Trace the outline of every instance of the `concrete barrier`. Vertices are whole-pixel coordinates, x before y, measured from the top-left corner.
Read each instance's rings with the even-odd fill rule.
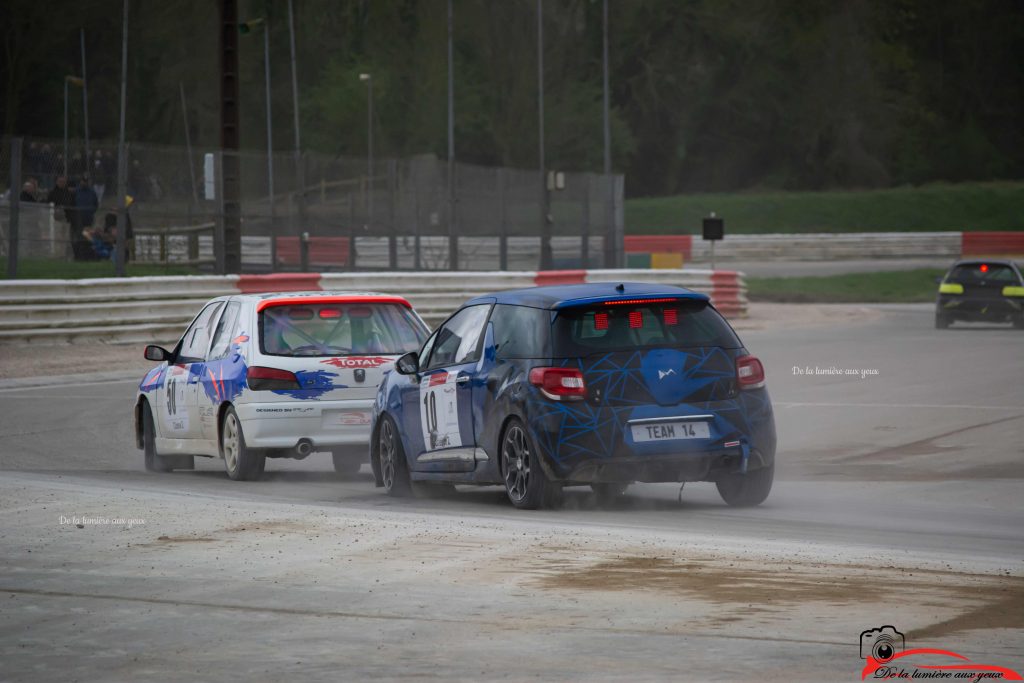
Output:
[[[79,280],[33,280],[0,281],[0,343],[62,343],[87,341],[171,343],[178,338],[203,303],[212,297],[242,292],[325,290],[376,291],[406,296],[429,325],[436,325],[466,300],[483,293],[546,284],[635,281],[676,285],[707,293],[726,316],[745,317],[747,308],[746,288],[741,272],[687,269],[677,270],[576,270],[552,271],[304,273],[279,273],[264,275],[180,276]]]

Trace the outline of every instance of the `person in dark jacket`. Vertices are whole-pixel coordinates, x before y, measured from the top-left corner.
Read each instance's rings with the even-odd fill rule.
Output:
[[[96,193],[90,185],[88,176],[83,176],[79,186],[75,192],[75,207],[77,211],[82,229],[90,228],[93,226],[95,214],[99,206],[99,201]]]
[[[66,222],[73,223],[72,217],[74,213],[75,199],[75,192],[67,185],[67,177],[63,175],[59,175],[56,179],[55,185],[48,194],[46,201],[54,205],[59,208],[64,209]]]
[[[37,189],[37,185],[35,179],[29,178],[23,185],[18,199],[22,202],[37,202],[38,200],[36,195]]]
[[[81,228],[78,224],[75,208],[75,192],[67,185],[67,176],[59,175],[56,179],[55,185],[47,195],[46,201],[59,209],[63,209],[64,217],[68,225],[70,241],[73,245],[80,234]]]

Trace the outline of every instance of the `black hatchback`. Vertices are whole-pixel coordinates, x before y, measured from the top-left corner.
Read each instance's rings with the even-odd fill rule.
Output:
[[[961,260],[956,262],[940,281],[936,309],[935,326],[939,329],[948,328],[954,321],[987,322],[1012,322],[1015,328],[1024,329],[1024,279],[1015,263],[1004,260]]]

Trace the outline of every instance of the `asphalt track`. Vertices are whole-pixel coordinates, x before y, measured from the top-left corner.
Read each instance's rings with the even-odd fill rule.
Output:
[[[76,383],[0,388],[0,680],[356,680],[368,678],[623,680],[855,680],[860,677],[859,636],[865,630],[891,623],[906,635],[907,647],[944,647],[982,663],[1024,670],[1024,333],[998,325],[934,331],[928,306],[889,306],[856,323],[743,331],[744,342],[765,363],[779,431],[779,471],[770,500],[758,509],[729,509],[708,484],[634,486],[622,505],[602,510],[584,489],[572,489],[562,510],[523,513],[512,510],[499,489],[467,489],[431,499],[393,500],[374,489],[367,468],[354,480],[338,480],[322,455],[303,461],[270,461],[266,481],[240,484],[226,480],[219,461],[197,460],[197,471],[148,475],[131,443],[129,418],[135,382]]]

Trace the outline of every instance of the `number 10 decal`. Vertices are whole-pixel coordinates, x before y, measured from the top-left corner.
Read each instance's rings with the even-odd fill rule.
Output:
[[[424,451],[431,451],[462,446],[459,427],[456,382],[457,374],[441,371],[421,378],[420,387],[420,413],[424,444]]]

